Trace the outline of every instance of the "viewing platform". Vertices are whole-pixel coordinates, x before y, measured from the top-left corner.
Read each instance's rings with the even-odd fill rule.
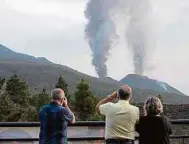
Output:
[[[39,129],[40,123],[38,122],[0,122],[0,143],[3,144],[38,144],[39,137]],[[88,121],[82,122],[84,121],[79,121],[75,123],[77,124],[70,124],[68,128],[68,138],[69,144],[100,144],[104,143],[105,123],[104,121]],[[171,120],[171,121],[173,125],[173,135],[171,135],[171,144],[189,144],[189,119],[178,119],[176,120]],[[138,135],[136,132],[136,142],[134,143],[138,144]]]

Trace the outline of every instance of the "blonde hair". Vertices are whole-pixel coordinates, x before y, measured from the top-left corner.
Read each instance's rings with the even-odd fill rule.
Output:
[[[148,97],[144,104],[144,108],[143,106],[144,110],[144,114],[147,115],[158,115],[162,113],[163,113],[163,107],[162,103],[160,99],[154,96],[150,97]]]

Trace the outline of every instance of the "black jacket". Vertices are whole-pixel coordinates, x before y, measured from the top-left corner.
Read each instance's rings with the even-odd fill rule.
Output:
[[[136,126],[136,130],[139,134],[139,144],[170,144],[170,139],[169,137],[171,133],[172,135],[172,128],[171,123],[170,123],[168,118],[164,116],[142,116],[139,121],[139,122]]]

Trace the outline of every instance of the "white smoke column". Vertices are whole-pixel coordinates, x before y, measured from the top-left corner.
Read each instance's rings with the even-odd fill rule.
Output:
[[[151,7],[148,1],[149,0],[126,0],[125,3],[126,8],[129,9],[129,13],[125,13],[127,14],[125,15],[129,17],[129,24],[126,33],[126,38],[128,43],[128,47],[131,48],[133,59],[134,69],[136,74],[142,75],[144,71],[144,69],[147,63],[147,53],[150,47],[150,37],[151,23],[149,15],[151,11]],[[154,49],[152,46],[151,49]]]
[[[85,16],[88,20],[85,30],[86,37],[88,40],[89,45],[93,53],[93,58],[92,63],[95,67],[95,69],[98,75],[102,78],[107,76],[107,69],[106,62],[108,59],[109,51],[112,46],[113,42],[116,38],[117,37],[115,24],[114,23],[112,19],[112,15],[111,10],[113,9],[117,2],[116,0],[89,0],[85,11]]]

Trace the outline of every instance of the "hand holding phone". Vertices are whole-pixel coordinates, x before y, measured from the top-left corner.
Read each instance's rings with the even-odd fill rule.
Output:
[[[117,98],[117,91],[114,91],[110,96],[110,97],[112,100],[116,98]]]
[[[67,99],[65,96],[63,99],[63,106],[66,107],[67,107],[68,104]]]

